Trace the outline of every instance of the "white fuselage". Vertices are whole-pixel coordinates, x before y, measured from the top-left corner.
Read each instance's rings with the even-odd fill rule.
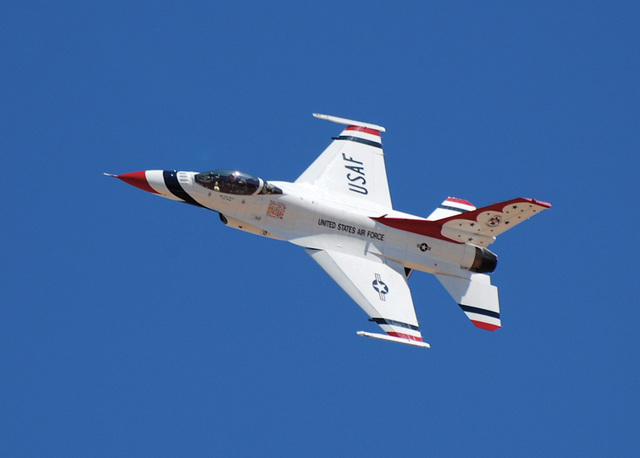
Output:
[[[194,181],[195,172],[178,172],[181,187],[200,205],[220,213],[227,225],[255,234],[287,241],[306,248],[352,252],[357,251],[390,259],[403,265],[407,268],[433,273],[460,273],[460,269],[468,270],[476,257],[476,248],[470,245],[445,241],[389,227],[377,222],[371,218],[385,215],[415,219],[422,218],[380,208],[379,214],[340,202],[329,192],[322,192],[310,185],[284,182],[269,182],[282,190],[282,194],[252,195],[238,195],[219,192],[203,187]],[[170,193],[159,193],[165,197],[174,198]]]

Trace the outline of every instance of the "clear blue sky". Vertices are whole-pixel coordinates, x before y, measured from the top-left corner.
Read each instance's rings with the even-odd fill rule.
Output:
[[[637,2],[404,2],[106,2],[6,2],[0,9],[0,151],[2,159],[2,274],[0,278],[0,449],[5,456],[394,456],[634,455],[640,447],[640,400],[637,212],[640,139],[639,94],[640,7]],[[340,288],[299,248],[225,228],[214,213],[164,200],[101,175],[149,169],[203,170],[233,167],[271,180],[294,180],[341,129],[311,116],[314,111],[385,125],[384,143],[392,197],[396,209],[425,216],[449,194],[481,206],[523,195],[551,202],[554,207],[502,236],[492,247],[501,259],[492,281],[499,286],[504,328],[494,333],[475,329],[433,277],[418,273],[409,280],[424,336],[433,348],[424,350],[357,337],[356,331],[377,329]]]

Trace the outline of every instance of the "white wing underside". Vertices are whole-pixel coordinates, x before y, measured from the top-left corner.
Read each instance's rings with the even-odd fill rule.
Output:
[[[348,125],[342,132],[305,171],[295,182],[308,184],[317,188],[318,192],[327,195],[332,195],[337,201],[362,208],[378,211],[391,210],[392,206],[388,184],[380,133],[385,130],[380,126],[324,115],[316,115],[316,117]]]
[[[389,260],[370,254],[365,257],[356,256],[334,251],[306,249],[307,252],[369,316],[371,321],[375,322],[385,331],[386,335],[364,333],[360,334],[417,346],[428,347],[426,343],[422,342],[422,338],[414,308],[410,290],[406,280],[403,266]]]

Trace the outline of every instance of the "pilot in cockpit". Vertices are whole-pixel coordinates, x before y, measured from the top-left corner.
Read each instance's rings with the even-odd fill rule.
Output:
[[[256,177],[236,171],[230,170],[213,170],[213,171],[201,173],[195,175],[195,182],[199,185],[215,191],[230,194],[244,195],[265,194],[282,194],[280,189]]]

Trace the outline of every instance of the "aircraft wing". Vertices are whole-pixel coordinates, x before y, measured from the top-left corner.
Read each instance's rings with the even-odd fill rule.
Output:
[[[430,347],[427,343],[423,342],[414,308],[410,290],[405,277],[403,266],[388,260],[383,260],[374,255],[370,255],[364,258],[335,251],[307,249],[307,252],[369,316],[371,321],[375,322],[385,331],[386,335],[363,332],[359,332],[360,335],[422,347]]]
[[[338,196],[340,201],[367,209],[392,209],[380,133],[386,131],[383,127],[371,124],[326,115],[314,114],[318,118],[342,124],[348,125],[338,137],[334,137],[332,142],[295,182],[313,185],[324,191]]]

